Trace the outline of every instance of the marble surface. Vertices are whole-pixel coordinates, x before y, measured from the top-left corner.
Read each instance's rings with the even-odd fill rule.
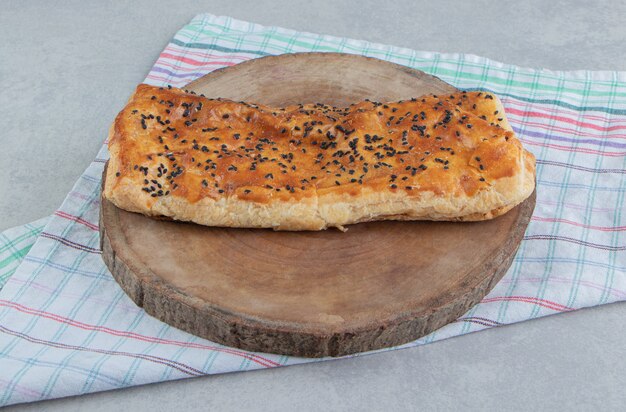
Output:
[[[0,13],[0,108],[5,121],[0,136],[0,230],[31,221],[53,212],[95,155],[112,120],[136,84],[142,80],[171,35],[196,14],[205,12],[300,30],[350,37],[424,50],[472,53],[513,64],[557,70],[585,69],[625,71],[626,3],[603,1],[399,1],[382,4],[378,1],[262,1],[115,1],[114,2],[76,1],[4,1]],[[212,376],[11,407],[6,410],[72,411],[77,410],[111,411],[120,409],[158,411],[175,409],[256,410],[412,410],[417,409],[538,410],[618,410],[626,403],[626,321],[626,304],[613,304],[485,331],[421,347],[350,359],[268,370]]]

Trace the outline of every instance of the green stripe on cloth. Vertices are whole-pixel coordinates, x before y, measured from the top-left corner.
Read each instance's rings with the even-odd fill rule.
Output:
[[[50,218],[46,217],[36,221],[20,226],[8,229],[0,233],[0,290],[13,274],[31,248],[38,236],[40,234]]]
[[[295,36],[288,36],[273,32],[268,28],[270,32],[266,34],[261,42],[254,39],[247,39],[248,50],[237,50],[237,52],[250,53],[262,56],[272,54],[249,49],[251,45],[263,50],[268,47],[268,39],[272,40],[271,48],[281,48],[289,53],[295,46],[317,51],[334,52],[351,52],[362,53],[362,47],[356,47],[343,42],[337,45],[319,46],[319,36],[313,35],[310,41],[296,40]],[[495,76],[486,77],[484,73],[478,74],[456,68],[448,69],[441,67],[437,67],[434,71],[437,75],[458,76],[477,81],[486,81],[498,84],[508,84],[517,87],[532,89],[537,86],[533,82],[505,79]],[[211,36],[218,36],[223,40],[227,40],[235,42],[246,36],[246,32],[238,32],[224,33],[221,26],[219,31],[208,30],[200,26],[190,25],[179,33],[179,36],[200,34]],[[572,88],[545,83],[538,85],[545,91],[563,92],[584,95],[580,88]],[[391,58],[408,59],[410,54],[395,52],[393,48],[385,50],[373,50],[381,55],[377,57],[387,60]],[[197,48],[227,51],[216,46],[207,47],[204,43],[185,43],[173,38],[172,43],[188,48]],[[626,93],[613,90],[605,91],[588,91],[589,96],[612,96],[626,97]],[[472,62],[465,62],[470,67],[484,69],[486,65]],[[457,64],[458,60],[444,59],[439,57],[440,63],[450,63]],[[488,70],[495,71],[508,72],[508,70],[492,65]],[[551,76],[543,73],[543,78],[559,80],[560,76]],[[575,82],[586,84],[587,80],[574,80]],[[611,86],[611,82],[606,82],[607,86]],[[297,33],[301,35],[306,33]]]

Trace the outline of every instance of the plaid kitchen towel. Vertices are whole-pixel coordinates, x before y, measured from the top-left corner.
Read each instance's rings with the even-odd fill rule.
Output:
[[[559,72],[515,67],[471,55],[422,52],[361,41],[293,31],[203,14],[196,17],[175,35],[145,79],[148,84],[181,86],[215,69],[262,56],[303,51],[344,52],[372,56],[422,70],[435,75],[463,90],[485,89],[501,96],[511,123],[524,145],[537,156],[537,207],[511,269],[486,298],[458,320],[425,337],[402,347],[416,346],[486,328],[626,299],[626,214],[623,207],[626,190],[626,72]],[[100,176],[108,154],[104,146],[95,160],[82,175],[57,212],[50,219],[26,256],[0,291],[0,405],[73,395],[194,376],[281,366],[316,361],[272,354],[252,353],[216,344],[177,330],[145,314],[120,289],[102,261],[99,248],[98,223]],[[4,265],[16,262],[28,249],[20,243],[38,232],[41,222],[2,235]]]

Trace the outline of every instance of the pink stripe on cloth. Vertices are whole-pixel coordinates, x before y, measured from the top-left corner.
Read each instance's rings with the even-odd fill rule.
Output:
[[[519,140],[525,145],[534,146],[553,149],[561,151],[577,153],[589,154],[598,155],[609,157],[622,157],[626,156],[626,151],[622,152],[611,152],[607,151],[590,149],[586,148],[575,148],[571,146],[553,144],[549,143],[545,143],[537,142],[518,136]]]
[[[38,399],[41,393],[28,387],[24,387],[24,386],[18,384],[14,384],[12,381],[8,380],[5,379],[0,376],[0,387],[4,386],[7,387],[12,384],[14,385],[14,390],[29,397],[33,399]]]
[[[591,129],[605,132],[617,130],[626,130],[626,125],[603,126],[587,122],[583,122],[562,116],[545,114],[538,111],[530,111],[520,110],[509,107],[505,111],[508,117],[510,115],[520,116],[523,118],[538,118],[575,125],[581,128],[589,128]],[[621,134],[619,135],[607,135],[607,137],[617,137],[615,136],[624,137],[625,135]],[[578,130],[567,129],[563,129],[567,131],[576,131]]]
[[[204,373],[188,365],[182,363],[151,355],[147,355],[140,353],[134,353],[122,351],[110,350],[74,345],[66,344],[49,340],[41,339],[0,325],[0,331],[23,339],[29,342],[56,348],[81,351],[116,356],[120,356],[134,358],[148,361],[167,366],[177,370],[190,376],[202,376]]]
[[[523,278],[515,280],[515,282],[527,282],[531,283],[550,282],[554,282],[566,284],[571,284],[577,282],[585,286],[598,290],[609,293],[621,299],[626,299],[626,292],[593,282],[584,280],[575,280],[571,278],[561,277],[551,275],[549,278],[536,277],[532,278]],[[514,282],[508,279],[503,279],[501,282],[504,284],[510,284]]]
[[[540,306],[554,310],[562,312],[575,310],[574,308],[568,307],[564,305],[547,300],[534,297],[520,296],[504,296],[500,297],[486,298],[481,301],[481,303],[487,303],[505,301],[514,301],[518,302],[527,303]]]
[[[553,218],[534,216],[530,219],[533,221],[545,222],[558,223],[564,223],[593,230],[605,231],[609,232],[618,231],[626,231],[626,226],[608,227],[595,226],[591,225],[584,224],[566,219],[558,218]]]
[[[147,77],[147,79],[156,80],[154,81],[161,82],[166,82],[171,85],[174,86],[179,87],[180,85],[184,85],[188,83],[189,83],[190,79],[171,79],[167,77],[163,76],[156,75],[151,73]],[[209,72],[208,70],[207,73]]]
[[[54,287],[34,281],[25,281],[25,280],[16,278],[11,281],[23,285],[27,284],[29,288],[33,288],[49,294],[55,294],[59,298],[76,300],[82,298],[81,294],[62,291],[63,292],[58,292]],[[133,304],[121,303],[118,306],[128,313],[136,313],[141,311],[142,309]],[[106,307],[110,306],[111,302],[110,300],[96,297],[90,297],[90,302],[96,303]]]
[[[54,214],[65,219],[71,220],[80,223],[93,230],[98,230],[99,226],[96,224],[94,224],[83,219],[79,217],[60,211],[56,211]]]
[[[118,330],[102,326],[91,325],[86,323],[80,322],[51,313],[34,309],[12,302],[0,300],[0,306],[10,307],[21,312],[49,319],[83,329],[102,332],[117,336],[121,336],[148,342],[173,345],[192,348],[208,349],[240,356],[266,367],[271,367],[280,366],[280,364],[257,354],[253,354],[228,347],[222,347],[184,342],[151,337],[135,333]]]
[[[609,124],[626,125],[626,119],[617,118],[609,115],[605,116],[594,115],[593,112],[572,110],[561,107],[556,107],[551,105],[530,103],[507,96],[502,96],[501,100],[505,108],[516,106],[525,110],[531,107],[535,111],[549,115],[564,115],[573,116],[574,118],[583,119],[588,122],[595,122],[603,124]]]
[[[537,204],[549,206],[561,206],[572,209],[582,211],[590,210],[593,213],[599,213],[614,212],[616,208],[608,207],[590,207],[583,205],[578,204],[569,202],[560,202],[545,200],[538,200]]]
[[[588,137],[598,139],[626,139],[626,134],[614,133],[609,133],[607,132],[601,133],[586,131],[564,127],[561,123],[547,124],[539,122],[534,122],[527,119],[526,120],[517,118],[511,115],[508,119],[510,123],[519,125],[529,129],[537,130],[543,130],[547,132],[559,132],[569,136]]]
[[[235,63],[228,61],[222,61],[218,60],[210,62],[203,62],[199,61],[189,58],[185,57],[177,56],[167,53],[161,53],[160,57],[164,58],[157,64],[164,66],[181,70],[187,71],[197,69],[195,68],[189,68],[179,67],[175,65],[168,62],[169,59],[173,60],[177,62],[182,62],[196,66],[210,67],[214,65],[231,66],[235,64]],[[241,61],[245,61],[247,59],[241,59]]]

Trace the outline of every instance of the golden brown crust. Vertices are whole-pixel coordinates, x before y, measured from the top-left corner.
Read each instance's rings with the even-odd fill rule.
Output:
[[[360,102],[343,109],[314,104],[277,108],[219,99],[209,99],[177,89],[159,88],[141,84],[115,120],[109,135],[110,161],[103,195],[120,208],[153,216],[159,215],[206,225],[240,227],[269,227],[281,230],[317,230],[370,220],[485,220],[504,213],[528,197],[534,189],[534,156],[524,150],[508,124],[501,104],[495,95],[478,92],[463,92],[448,96],[428,96],[394,103]]]

